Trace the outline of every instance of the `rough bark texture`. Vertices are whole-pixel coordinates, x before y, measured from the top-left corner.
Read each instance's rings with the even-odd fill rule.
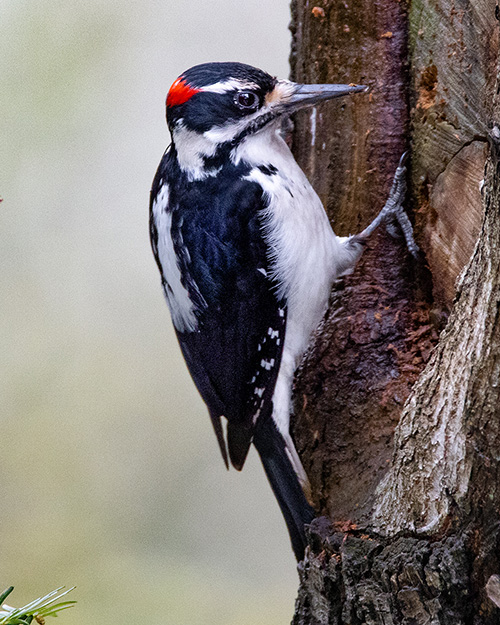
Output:
[[[500,226],[498,220],[498,182],[494,166],[490,166],[484,184],[485,216],[480,239],[469,264],[461,280],[452,314],[428,365],[415,385],[410,399],[405,406],[395,437],[395,452],[392,466],[379,490],[373,519],[376,527],[389,535],[404,530],[428,533],[441,528],[457,507],[476,518],[478,507],[470,508],[479,503],[483,513],[491,500],[499,510],[500,498],[497,492],[500,466],[496,463],[492,474],[490,460],[500,453]],[[484,502],[466,501],[483,488],[485,482],[477,482],[479,474],[489,482]]]
[[[375,487],[388,466],[392,451],[392,435],[403,404],[437,337],[430,323],[425,291],[430,291],[430,284],[422,279],[420,267],[411,261],[402,243],[381,232],[375,235],[353,275],[338,283],[322,336],[309,356],[296,386],[296,438],[311,482],[316,509],[341,521],[362,519],[371,508]],[[322,4],[322,11],[306,2],[293,2],[293,22],[292,79],[302,82],[354,82],[370,85],[370,93],[307,111],[297,118],[294,136],[294,151],[298,161],[314,183],[340,236],[359,231],[374,218],[385,202],[399,158],[407,148],[409,121],[407,94],[407,10],[404,3],[365,1],[353,3],[335,1]]]
[[[300,571],[301,582],[293,625],[325,624],[338,625],[400,625],[429,624],[464,625],[471,622],[472,609],[469,578],[471,567],[468,548],[462,539],[453,536],[431,541],[409,537],[401,537],[391,541],[365,534],[347,534],[328,531],[318,532],[313,528],[311,540],[317,549]]]
[[[297,378],[295,436],[311,481],[316,508],[326,516],[313,522],[309,555],[299,569],[301,580],[293,624],[493,625],[500,622],[500,611],[493,599],[500,569],[500,383],[500,205],[499,132],[491,129],[500,112],[498,97],[498,11],[493,0],[414,0],[409,8],[397,0],[327,1],[316,7],[306,0],[293,0],[292,78],[304,82],[361,82],[372,86],[371,96],[360,96],[335,107],[319,107],[295,120],[294,148],[297,158],[316,185],[339,235],[362,229],[383,205],[399,155],[411,141],[411,198],[417,238],[424,252],[418,263],[411,262],[400,243],[382,232],[375,238],[354,274],[337,283],[324,325]],[[437,343],[438,330],[449,320]]]

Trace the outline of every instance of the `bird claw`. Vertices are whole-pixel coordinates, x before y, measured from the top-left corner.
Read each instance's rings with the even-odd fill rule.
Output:
[[[389,221],[386,224],[386,229],[391,236],[400,236],[401,231],[405,239],[408,250],[414,258],[418,257],[419,248],[415,241],[413,233],[413,228],[408,216],[401,205],[398,205],[392,214],[387,217]],[[396,221],[399,226],[399,232],[396,226]]]
[[[386,223],[386,228],[391,236],[398,236],[398,232],[396,228],[397,223],[405,239],[408,250],[416,258],[420,249],[414,240],[412,224],[402,206],[406,195],[406,163],[408,159],[408,152],[405,152],[401,157],[395,173],[392,186],[387,200],[384,206],[378,215],[372,222],[359,236],[361,238],[367,238],[382,223]]]
[[[403,204],[406,194],[407,187],[406,182],[406,163],[408,159],[408,150],[401,157],[395,173],[393,183],[389,197],[382,211],[388,209],[385,216],[386,224],[386,230],[393,236],[398,234],[396,227],[397,223],[405,239],[408,250],[416,259],[419,251],[419,248],[415,241],[413,234],[413,228],[408,216],[403,208]]]

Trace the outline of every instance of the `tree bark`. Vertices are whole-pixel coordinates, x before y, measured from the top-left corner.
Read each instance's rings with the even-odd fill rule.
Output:
[[[334,106],[324,105],[296,117],[293,143],[295,155],[315,185],[340,236],[366,227],[384,203],[397,162],[404,150],[411,148],[409,207],[414,215],[416,237],[423,251],[417,263],[411,260],[402,242],[381,231],[370,244],[354,274],[336,283],[325,322],[296,379],[294,436],[311,481],[314,503],[321,517],[311,525],[309,554],[299,568],[301,580],[293,624],[461,624],[488,625],[500,622],[500,611],[494,600],[500,567],[500,300],[500,133],[494,124],[500,113],[499,90],[498,11],[493,0],[413,0],[410,6],[395,0],[326,1],[315,7],[306,0],[292,0],[292,79],[302,82],[354,82],[371,85],[371,93]]]

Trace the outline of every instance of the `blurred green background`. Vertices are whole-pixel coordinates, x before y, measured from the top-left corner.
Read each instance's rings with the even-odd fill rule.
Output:
[[[153,175],[169,139],[164,119],[164,98],[171,83],[187,66],[211,60],[241,60],[286,78],[288,73],[289,1],[232,0],[178,2],[154,1],[0,0],[0,194],[0,297],[0,586],[16,585],[9,603],[20,604],[63,584],[76,586],[77,607],[59,618],[65,625],[114,622],[156,625],[280,625],[291,620],[297,577],[285,525],[254,453],[242,474],[225,471],[207,415],[180,357],[148,241],[148,194]]]

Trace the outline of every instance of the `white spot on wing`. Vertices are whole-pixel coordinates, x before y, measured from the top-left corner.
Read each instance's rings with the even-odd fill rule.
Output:
[[[267,370],[271,370],[275,363],[275,359],[272,359],[268,361],[264,359],[262,359],[260,363],[260,366],[265,369]]]

